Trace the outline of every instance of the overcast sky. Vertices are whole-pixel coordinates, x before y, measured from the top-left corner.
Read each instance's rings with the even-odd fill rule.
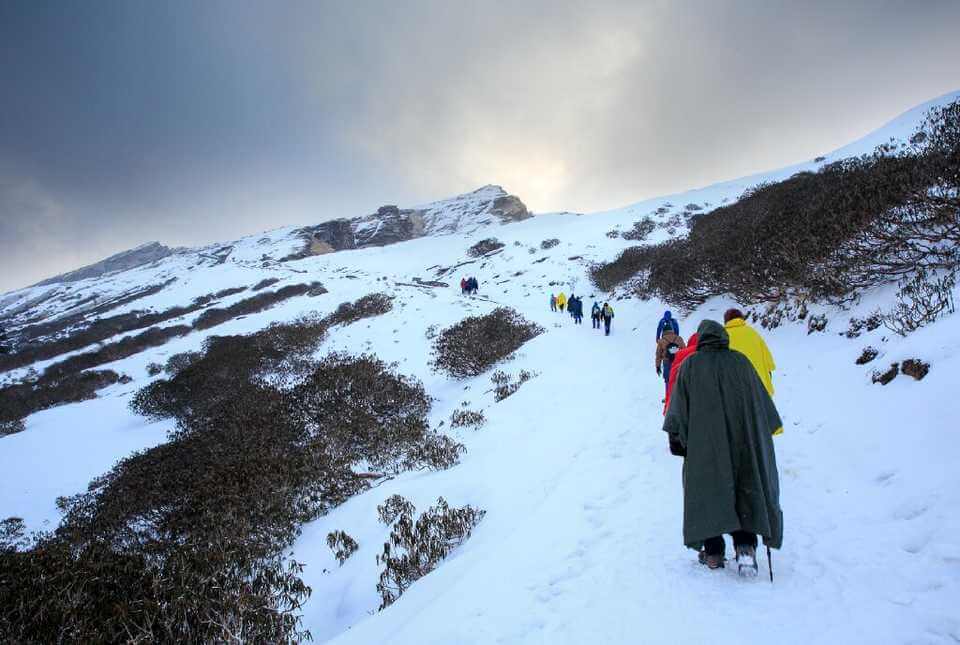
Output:
[[[495,183],[520,196],[533,211],[596,211],[808,159],[854,140],[916,104],[960,88],[960,1],[640,2],[407,1],[99,0],[94,2],[2,0],[0,4],[0,290],[13,289],[147,241],[186,245],[225,240],[271,228],[367,214],[386,202],[412,206]]]

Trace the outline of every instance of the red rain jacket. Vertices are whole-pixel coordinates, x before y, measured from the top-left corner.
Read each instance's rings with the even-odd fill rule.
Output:
[[[670,399],[670,394],[676,381],[680,367],[684,360],[697,350],[698,335],[695,331],[689,338],[686,347],[678,352],[672,363],[669,379],[666,391],[664,410],[664,416],[669,407]]]

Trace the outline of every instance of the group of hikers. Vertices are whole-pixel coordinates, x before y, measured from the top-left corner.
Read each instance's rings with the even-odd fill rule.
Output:
[[[479,284],[476,277],[462,277],[460,283],[461,291],[463,295],[474,295],[478,292]]]
[[[575,324],[582,324],[583,314],[583,299],[573,294],[568,299],[564,293],[560,291],[559,295],[551,294],[549,302],[551,311],[558,311],[562,312],[566,309],[573,319]],[[611,327],[614,316],[613,308],[605,301],[602,306],[595,300],[590,311],[593,329],[601,329],[601,320],[606,337],[610,335]]]
[[[768,549],[782,546],[783,520],[779,502],[779,479],[772,436],[783,433],[782,422],[772,399],[774,360],[763,338],[749,325],[740,309],[728,309],[724,315],[724,324],[706,319],[685,342],[679,334],[679,323],[667,310],[657,325],[655,363],[657,375],[665,380],[663,431],[667,432],[670,453],[684,458],[683,475],[684,502],[683,537],[686,546],[699,552],[698,560],[712,570],[725,567],[725,534],[731,534],[739,575],[755,576],[758,571],[756,553],[759,535]]]

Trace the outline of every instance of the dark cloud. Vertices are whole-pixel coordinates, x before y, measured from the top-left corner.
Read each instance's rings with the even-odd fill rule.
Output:
[[[150,239],[183,245],[230,238],[268,228],[368,212],[381,203],[415,203],[498,182],[522,196],[534,210],[596,210],[803,160],[848,142],[915,104],[960,87],[959,3],[953,2],[612,2],[269,2],[107,0],[91,3],[16,0],[0,4],[0,86],[4,90],[0,137],[0,288],[13,288]]]

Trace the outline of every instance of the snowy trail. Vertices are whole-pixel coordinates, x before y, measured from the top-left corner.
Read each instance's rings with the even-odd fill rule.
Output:
[[[879,484],[871,478],[862,483],[862,508],[844,507],[857,478],[828,470],[833,460],[808,446],[825,422],[817,419],[813,434],[793,414],[787,435],[777,439],[786,523],[785,549],[774,553],[775,584],[768,583],[765,553],[760,558],[761,576],[752,580],[739,580],[733,567],[714,573],[696,564],[696,554],[682,546],[681,460],[669,455],[661,428],[661,383],[652,372],[652,353],[633,332],[617,327],[608,339],[587,324],[575,328],[566,315],[534,314],[549,331],[525,346],[515,368],[534,365],[541,373],[512,397],[487,409],[489,423],[468,442],[470,452],[460,466],[418,481],[398,481],[374,493],[380,499],[396,491],[424,506],[441,493],[453,502],[474,504],[489,511],[472,538],[451,558],[373,620],[361,620],[333,640],[338,643],[506,643],[663,642],[696,643],[711,641],[765,642],[776,632],[779,642],[948,642],[958,625],[950,618],[944,591],[956,583],[911,570],[911,556],[900,548],[892,552],[884,534],[904,525],[883,523],[893,499],[870,499]],[[780,351],[779,386],[790,400],[785,408],[823,415],[822,403],[840,388],[850,388],[849,374],[810,381],[808,350],[798,343],[795,351]],[[659,307],[657,302],[624,306],[619,319],[645,319]],[[355,522],[351,510],[317,523],[320,533]],[[954,572],[948,544],[940,544]],[[843,439],[826,442],[846,451]],[[360,556],[371,560],[374,554],[361,548]],[[314,589],[323,603],[324,585]],[[375,502],[359,504],[366,514]],[[328,635],[314,632],[320,642]]]

